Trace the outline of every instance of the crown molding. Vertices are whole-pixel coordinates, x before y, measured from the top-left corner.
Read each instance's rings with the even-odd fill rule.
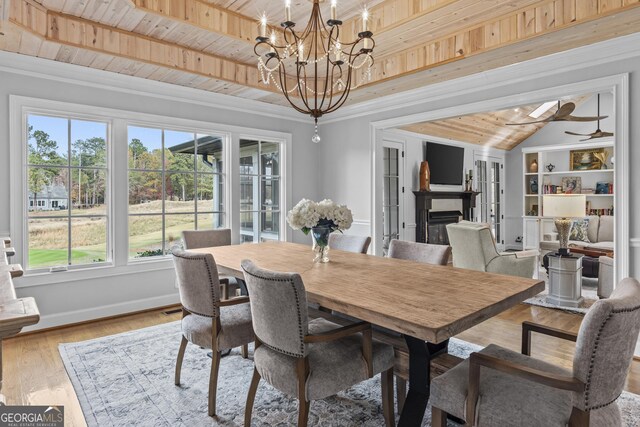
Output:
[[[486,90],[502,86],[507,82],[511,84],[529,81],[549,76],[640,56],[640,32],[545,56],[447,81],[436,83],[407,91],[385,96],[342,107],[339,116],[322,120],[324,125],[389,111],[406,108],[412,106]]]
[[[0,51],[0,71],[46,79],[61,82],[162,99],[252,114],[304,123],[312,125],[312,121],[289,107],[223,94],[127,75],[71,64],[4,51]]]

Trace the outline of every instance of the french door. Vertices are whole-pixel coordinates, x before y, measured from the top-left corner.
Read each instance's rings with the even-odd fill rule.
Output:
[[[504,159],[501,158],[475,154],[475,175],[476,191],[480,192],[477,199],[478,202],[475,214],[476,221],[489,224],[497,246],[500,251],[504,250]]]
[[[404,185],[403,181],[404,175],[404,145],[400,142],[384,140],[382,148],[383,150],[383,218],[383,255],[386,257],[390,241],[394,239],[403,239],[404,219]]]

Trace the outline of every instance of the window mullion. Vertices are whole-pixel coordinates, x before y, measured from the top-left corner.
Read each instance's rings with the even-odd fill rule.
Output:
[[[67,265],[71,265],[72,257],[72,232],[71,228],[72,224],[71,218],[72,200],[71,196],[72,192],[72,188],[71,163],[71,120],[67,118],[67,135],[68,139],[67,143],[68,145],[67,150],[68,150],[67,173],[67,183],[68,187],[67,198],[67,213],[68,231],[68,243],[67,252],[68,260]]]

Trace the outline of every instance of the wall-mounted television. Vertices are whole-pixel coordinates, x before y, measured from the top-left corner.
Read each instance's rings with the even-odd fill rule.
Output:
[[[463,185],[464,163],[464,148],[448,145],[430,142],[425,142],[425,160],[428,161],[431,177],[431,184],[452,185]]]

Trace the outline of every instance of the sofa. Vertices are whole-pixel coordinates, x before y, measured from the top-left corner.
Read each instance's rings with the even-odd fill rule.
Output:
[[[569,244],[591,249],[597,249],[614,251],[614,216],[589,216],[584,219],[589,219],[587,233],[589,242],[574,240],[569,240]],[[552,252],[556,252],[559,248],[559,242],[557,233],[548,233],[543,236],[543,241],[540,242],[540,251],[542,255]]]

